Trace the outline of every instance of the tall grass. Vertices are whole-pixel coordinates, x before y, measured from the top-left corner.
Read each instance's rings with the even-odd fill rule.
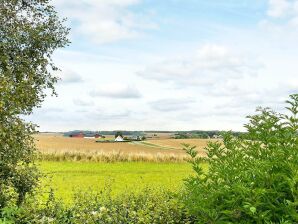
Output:
[[[82,153],[80,152],[61,151],[57,152],[44,152],[40,154],[40,161],[71,161],[94,162],[185,162],[189,160],[189,158],[187,155],[175,154],[164,154],[158,153],[154,154],[144,153],[123,153],[115,151],[107,153],[103,152],[93,151],[95,152],[86,152]]]

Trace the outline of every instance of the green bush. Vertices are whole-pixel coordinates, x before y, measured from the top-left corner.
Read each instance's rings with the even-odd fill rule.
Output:
[[[298,126],[298,95],[291,95],[288,104],[287,110],[289,115],[276,113],[268,108],[259,108],[256,115],[247,117],[251,120],[246,126],[247,133],[242,136],[234,137],[229,133],[225,133],[223,141],[210,142],[207,147],[207,158],[198,158],[194,147],[185,144],[185,149],[192,158],[192,164],[195,171],[196,175],[187,179],[186,183],[187,193],[184,199],[187,207],[192,215],[196,217],[198,223],[298,223],[298,217],[297,213],[298,205],[298,186],[297,182],[298,176],[298,138],[297,134]],[[207,173],[202,171],[202,164],[207,162],[209,165],[209,169]]]
[[[178,197],[166,191],[160,191],[148,189],[139,194],[129,193],[115,197],[111,197],[109,192],[99,193],[79,193],[75,195],[74,202],[69,205],[65,205],[62,201],[56,200],[51,192],[47,201],[42,201],[32,198],[20,207],[8,207],[2,210],[0,217],[0,223],[17,223],[21,224],[30,223],[46,223],[65,224],[69,223],[78,224],[83,223],[90,224],[103,223],[107,224],[122,223],[138,223],[149,224],[158,223],[162,224],[169,223],[191,223],[191,219],[185,209],[183,204],[177,199]]]

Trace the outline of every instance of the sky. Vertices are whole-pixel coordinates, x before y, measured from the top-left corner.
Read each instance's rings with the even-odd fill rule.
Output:
[[[298,0],[162,0],[53,0],[52,2],[61,17],[67,17],[66,25],[71,28],[70,36],[71,44],[66,48],[57,50],[53,56],[55,64],[62,70],[57,74],[61,79],[56,86],[58,97],[47,97],[41,107],[36,109],[28,119],[39,125],[39,131],[98,130],[224,130],[244,131],[243,125],[248,122],[246,116],[254,113],[257,106],[270,107],[277,111],[282,112],[289,94],[298,93]]]

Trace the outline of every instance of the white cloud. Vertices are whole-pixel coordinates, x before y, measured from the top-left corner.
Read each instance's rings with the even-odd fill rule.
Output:
[[[268,16],[275,17],[282,17],[288,14],[288,13],[291,8],[291,3],[287,0],[269,0],[269,5],[267,13]]]
[[[165,112],[175,112],[179,110],[185,110],[191,105],[189,104],[196,102],[192,99],[177,99],[173,98],[171,99],[161,99],[156,101],[150,102],[150,106],[155,110]]]
[[[294,31],[290,29],[295,29],[295,31],[298,27],[298,0],[269,0],[268,3],[268,7],[267,14],[268,18],[264,19],[260,23],[262,27],[269,28],[270,30],[282,32],[284,34],[289,31],[293,32]],[[285,30],[285,29],[289,29],[290,30]]]
[[[73,71],[69,69],[63,69],[63,70],[58,72],[57,75],[61,80],[62,83],[76,83],[81,82],[83,81],[80,75]]]
[[[256,71],[259,66],[256,60],[242,54],[237,54],[230,49],[224,46],[212,44],[206,44],[197,50],[197,52],[189,56],[181,58],[177,58],[161,62],[161,63],[153,65],[143,71],[139,72],[140,76],[145,78],[170,82],[180,86],[187,85],[212,85],[219,81],[223,82],[227,80],[242,78],[247,75],[249,76],[256,75]]]
[[[90,92],[90,95],[94,97],[103,97],[128,99],[131,98],[140,98],[141,96],[141,94],[137,88],[133,85],[125,85],[117,83],[113,83],[115,84],[108,84],[104,86],[99,87],[95,89]]]
[[[130,11],[128,7],[138,4],[140,0],[83,0],[79,1],[65,0],[57,0],[53,2],[60,10],[62,15],[68,18],[73,26],[72,28],[73,34],[79,36],[84,35],[96,43],[103,44],[121,40],[134,38],[142,34],[142,30],[156,28],[156,25],[147,19],[144,13],[137,14]]]
[[[94,102],[90,100],[86,99],[82,99],[77,98],[73,99],[73,103],[77,106],[87,107],[89,106],[93,106],[94,104]]]
[[[104,121],[108,121],[121,120],[130,118],[131,112],[128,110],[119,111],[107,110],[101,110],[99,109],[93,112],[89,112],[88,115],[88,119],[93,120],[99,121],[97,120]]]

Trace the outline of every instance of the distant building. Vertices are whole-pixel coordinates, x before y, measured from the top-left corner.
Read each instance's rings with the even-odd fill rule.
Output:
[[[124,140],[124,138],[123,137],[119,135],[119,136],[116,137],[114,141],[117,142],[123,142]]]
[[[222,139],[223,138],[222,135],[213,135],[213,137],[211,138],[218,139]]]
[[[141,139],[141,137],[139,136],[133,136],[129,139],[136,141],[140,141]]]
[[[103,138],[105,137],[99,134],[91,135],[90,134],[86,136],[83,137],[86,138],[90,139],[99,138]]]
[[[84,138],[84,134],[81,132],[79,133],[77,133],[69,135],[69,137],[78,138]]]

